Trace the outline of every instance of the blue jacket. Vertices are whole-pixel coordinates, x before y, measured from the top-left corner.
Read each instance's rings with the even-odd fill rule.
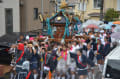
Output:
[[[104,49],[104,54],[103,52],[104,56],[107,56],[109,53],[111,49],[110,48],[110,43],[106,43],[108,44],[105,44]]]
[[[94,57],[94,53],[92,49],[90,49],[89,54],[88,60],[89,59],[93,61]]]
[[[105,45],[101,44],[97,52],[102,55],[104,55],[104,46]],[[97,44],[96,47],[97,49]]]
[[[83,64],[81,64],[79,63],[77,54],[70,53],[70,56],[75,59],[76,63],[78,68],[82,69],[86,68],[87,64],[88,64],[93,67],[95,64],[84,55],[82,55],[81,59],[82,57],[82,59],[81,63]],[[84,66],[83,67],[83,65],[84,65]]]

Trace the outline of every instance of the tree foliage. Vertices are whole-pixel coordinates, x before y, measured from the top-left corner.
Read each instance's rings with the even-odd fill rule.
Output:
[[[119,13],[112,8],[110,8],[110,10],[109,8],[105,14],[104,19],[106,21],[114,21],[114,20],[119,18]]]

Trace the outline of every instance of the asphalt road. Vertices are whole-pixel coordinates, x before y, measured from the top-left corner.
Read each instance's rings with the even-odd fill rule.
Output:
[[[89,76],[90,77],[86,79],[90,79],[102,79],[102,74],[99,70],[98,67],[95,67],[94,70],[94,78],[93,77],[93,75],[90,71]],[[7,70],[10,69],[10,67],[8,66],[4,66],[4,70],[5,69],[4,71],[9,71]],[[78,76],[76,76],[76,79],[78,79]]]

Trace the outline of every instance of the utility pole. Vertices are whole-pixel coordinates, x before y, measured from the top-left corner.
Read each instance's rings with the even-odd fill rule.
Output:
[[[44,13],[43,8],[44,8],[43,5],[43,0],[41,0],[41,13],[43,17],[43,11]],[[44,29],[43,22],[42,23],[42,29]]]
[[[100,7],[100,21],[103,21],[104,15],[103,14],[104,4],[104,0],[101,0]]]
[[[43,16],[43,0],[41,0],[41,12]]]
[[[57,0],[54,0],[55,7],[55,11],[57,14],[57,8],[58,4],[57,6]]]
[[[56,14],[57,12],[57,5],[58,7],[57,3],[58,2],[55,3],[56,9]]]
[[[43,61],[41,64],[41,70],[40,75],[40,79],[43,79]],[[41,13],[43,17],[43,11],[44,13],[43,8],[44,8],[43,5],[43,0],[41,0]],[[43,25],[44,19],[41,25],[42,25],[42,30],[44,30],[44,26]],[[41,54],[41,56],[42,56],[42,55]]]

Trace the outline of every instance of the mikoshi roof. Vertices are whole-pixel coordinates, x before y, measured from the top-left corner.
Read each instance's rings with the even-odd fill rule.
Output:
[[[69,20],[65,20],[69,18],[64,14],[65,12],[63,9],[58,12],[53,16],[47,19],[51,20],[50,21],[50,25],[53,24],[51,25],[60,24],[64,24],[65,26],[66,22],[69,22]]]

